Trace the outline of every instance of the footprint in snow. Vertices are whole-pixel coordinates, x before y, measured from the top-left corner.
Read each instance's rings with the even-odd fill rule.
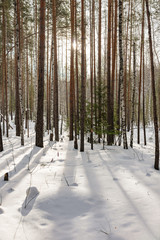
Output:
[[[150,173],[146,173],[146,176],[150,177],[152,175]]]
[[[16,191],[12,188],[11,188],[7,190],[8,192],[9,193],[14,192],[12,191]]]
[[[72,186],[78,186],[78,184],[77,183],[73,183],[73,184],[70,185]]]
[[[120,179],[117,178],[113,178],[114,181],[118,181]]]
[[[0,214],[3,214],[4,213],[3,209],[0,208]]]

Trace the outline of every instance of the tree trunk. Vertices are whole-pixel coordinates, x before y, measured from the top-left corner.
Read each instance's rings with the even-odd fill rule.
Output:
[[[77,129],[76,134],[79,135],[79,76],[78,61],[78,42],[77,27],[77,8],[76,4],[77,6],[77,0],[75,3],[75,33],[76,49],[76,64],[75,62],[76,66],[76,94],[77,92],[76,99],[76,116],[77,122],[76,120],[77,125]]]
[[[15,22],[15,27],[16,25],[15,30],[15,86],[16,98],[15,102],[16,106],[15,116],[16,132],[16,136],[20,136],[20,112],[19,95],[19,87],[18,70],[17,53],[18,49],[16,48],[18,48],[17,43],[18,45],[17,40],[18,40],[17,37],[16,28],[17,30],[17,0],[14,1],[14,6]]]
[[[70,5],[71,11],[71,51],[70,68],[70,135],[69,139],[70,141],[73,140],[73,133],[74,117],[74,110],[75,112],[74,105],[75,94],[74,83],[74,0],[71,0],[71,7]]]
[[[101,97],[102,99],[101,92],[101,87],[102,89],[101,82],[102,84],[101,77],[101,0],[99,0],[99,18],[98,35],[98,141],[100,144],[100,139],[102,135],[101,122],[102,115],[101,112],[101,101],[102,103]]]
[[[120,99],[121,105],[122,121],[121,125],[123,138],[123,145],[124,149],[128,149],[127,139],[126,130],[126,120],[125,107],[124,90],[124,84],[123,67],[123,51],[122,38],[123,34],[122,25],[123,25],[122,20],[123,7],[122,0],[119,0],[119,62],[120,66],[119,73],[120,91]]]
[[[3,69],[4,73],[3,77],[4,75],[5,91],[5,107],[6,123],[6,134],[7,138],[9,136],[8,125],[9,124],[8,121],[8,91],[7,87],[8,89],[7,78],[7,66],[6,51],[6,24],[5,13],[4,4],[4,0],[3,1]]]
[[[1,120],[0,123],[0,152],[3,151],[3,144],[2,137],[1,124]]]
[[[140,144],[140,118],[141,102],[141,93],[142,77],[142,65],[143,67],[142,62],[143,47],[144,45],[144,2],[143,0],[142,7],[142,23],[141,42],[140,57],[140,72],[139,87],[138,105],[138,119],[137,134],[137,143]]]
[[[67,70],[68,66],[67,61],[68,63],[68,47],[67,42],[68,38],[67,31],[67,17],[66,20],[66,110],[67,120],[69,118],[68,103],[68,71]]]
[[[150,53],[151,71],[151,77],[152,89],[153,107],[154,126],[155,130],[155,159],[154,168],[157,170],[159,170],[159,131],[158,127],[157,110],[156,96],[155,83],[155,79],[154,66],[153,53],[152,40],[151,29],[150,14],[148,0],[146,0],[147,20],[148,18],[148,31],[149,39]]]
[[[80,123],[81,127],[81,132],[80,147],[80,151],[83,152],[84,152],[84,139],[85,117],[85,113],[86,95],[86,79],[85,62],[85,9],[85,0],[81,0],[81,30],[82,40],[81,49],[82,47],[81,54],[81,107],[80,111],[81,115]]]
[[[41,147],[43,147],[43,118],[44,92],[44,70],[45,52],[45,0],[41,0],[40,3],[40,26],[39,37],[40,41],[39,48],[39,65],[38,88],[38,94],[37,111],[37,115],[36,132],[36,146]]]
[[[132,95],[133,93],[132,98],[132,110],[131,125],[131,132],[130,143],[130,147],[134,148],[133,147],[133,132],[135,113],[135,97],[136,81],[136,50],[135,43],[134,41],[133,52],[133,86],[132,90],[133,88]]]
[[[17,69],[19,93],[19,98],[20,116],[20,126],[21,144],[23,147],[24,143],[24,113],[23,100],[22,87],[22,83],[21,66],[22,68],[21,61],[21,52],[22,48],[21,43],[21,28],[20,11],[20,4],[19,0],[17,0],[16,12],[17,16],[16,29],[16,36],[17,54]]]
[[[56,26],[56,0],[53,0],[53,30],[54,46],[54,114],[55,136],[55,141],[59,141],[59,119],[58,102],[58,72],[57,55],[57,38],[56,33],[57,35]]]
[[[113,111],[111,104],[111,23],[112,17],[111,13],[112,9],[112,5],[111,0],[109,0],[108,3],[108,38],[107,55],[107,126],[107,144],[112,146],[113,140],[111,133],[112,128],[113,114],[112,110]]]
[[[94,24],[94,15],[93,11],[95,3],[94,0],[92,0],[92,4],[91,5],[91,0],[90,1],[90,81],[91,97],[91,123],[90,138],[91,148],[93,151],[93,40]]]

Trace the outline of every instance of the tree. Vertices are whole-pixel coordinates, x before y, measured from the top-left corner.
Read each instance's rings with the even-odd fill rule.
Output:
[[[15,100],[16,106],[15,118],[16,130],[16,136],[20,136],[20,112],[19,95],[19,87],[18,70],[18,62],[17,60],[18,42],[17,43],[18,40],[16,32],[17,26],[16,22],[17,20],[17,0],[15,0],[14,3],[14,13],[15,17],[14,22],[15,20],[15,27],[16,25],[15,30],[15,82],[16,102]]]
[[[55,134],[55,140],[58,141],[59,141],[59,120],[58,103],[58,73],[57,56],[57,40],[56,33],[57,35],[56,26],[56,2],[57,1],[53,0],[52,11],[53,9],[53,32],[54,48],[54,118]]]
[[[92,0],[92,6],[91,4],[91,0],[90,1],[90,81],[91,97],[91,122],[90,126],[91,130],[90,131],[90,136],[91,148],[93,151],[93,42],[94,38],[93,40],[94,24],[94,13],[93,13],[95,2],[96,1]]]
[[[141,102],[141,93],[142,77],[142,70],[143,66],[142,61],[143,52],[144,44],[144,2],[143,0],[142,7],[142,23],[141,38],[141,42],[140,57],[140,72],[139,87],[138,106],[138,122],[137,131],[138,129],[137,136],[137,143],[140,144],[140,118]]]
[[[6,51],[6,24],[5,9],[4,0],[3,1],[3,67],[4,75],[3,73],[5,85],[5,100],[6,98],[5,104],[6,112],[5,110],[6,120],[6,134],[7,138],[9,136],[8,125],[8,92],[7,88],[8,90],[7,77],[7,66]]]
[[[38,74],[39,72],[38,79],[38,96],[37,109],[37,113],[36,132],[36,146],[41,147],[43,147],[43,112],[44,94],[44,72],[45,48],[45,0],[40,0],[40,24],[39,37],[40,41],[39,48],[39,69]]]
[[[112,4],[110,0],[108,2],[108,38],[107,55],[107,114],[108,128],[107,141],[108,145],[112,145],[113,141],[113,135],[111,134],[110,133],[112,129],[113,113],[113,111],[111,103],[111,70],[111,25],[112,15],[111,17]]]
[[[1,120],[0,123],[0,152],[3,151],[3,144],[2,137],[1,124]]]
[[[17,57],[17,61],[16,59],[17,65],[17,77],[18,81],[19,99],[20,117],[20,129],[21,141],[21,145],[24,145],[24,111],[23,101],[22,86],[22,74],[21,69],[22,71],[21,58],[21,53],[22,49],[21,42],[21,25],[20,8],[20,2],[21,1],[17,0],[16,5],[16,39]]]
[[[71,52],[70,69],[70,132],[69,137],[70,141],[73,140],[73,133],[74,117],[74,110],[75,112],[74,105],[75,94],[74,81],[74,0],[71,0],[71,8],[70,6],[71,10]]]
[[[80,151],[83,152],[84,150],[84,137],[85,119],[85,115],[86,93],[86,86],[85,82],[86,82],[85,58],[85,9],[84,11],[85,0],[81,0],[81,33],[82,37],[81,52],[81,107],[80,111],[81,115],[80,123],[81,131],[80,148]]]
[[[157,109],[156,97],[155,84],[155,75],[154,68],[153,51],[152,41],[151,26],[150,13],[149,9],[149,5],[148,0],[145,0],[146,2],[147,17],[148,21],[148,33],[149,39],[150,55],[151,73],[152,92],[153,104],[153,114],[154,120],[155,138],[155,159],[154,168],[157,170],[159,170],[159,131],[158,126]]]
[[[101,0],[99,0],[99,16],[98,33],[98,140],[100,144],[101,132],[101,106],[100,108],[101,104]]]
[[[121,122],[122,121],[121,125],[123,138],[123,145],[124,149],[128,149],[127,139],[126,130],[126,118],[125,107],[124,90],[124,84],[123,67],[123,50],[122,39],[123,33],[122,24],[122,19],[123,7],[122,0],[119,0],[119,67],[119,73],[120,91],[121,108],[122,118]]]
[[[133,88],[132,95],[132,110],[131,125],[131,132],[130,143],[130,147],[134,148],[133,147],[133,131],[135,116],[135,97],[136,81],[136,46],[134,41],[133,50],[133,73],[134,71],[133,76],[133,85],[132,90]]]

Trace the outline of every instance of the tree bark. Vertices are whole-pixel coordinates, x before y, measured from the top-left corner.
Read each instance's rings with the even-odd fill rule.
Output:
[[[107,143],[108,145],[112,145],[113,141],[113,138],[111,134],[113,123],[112,125],[113,118],[112,113],[113,115],[113,110],[111,104],[111,85],[111,22],[112,18],[111,14],[112,6],[111,0],[109,0],[108,3],[108,37],[107,54],[107,126]]]
[[[102,118],[101,114],[102,110],[101,104],[102,100],[101,91],[102,86],[101,85],[102,81],[101,80],[101,0],[99,0],[99,18],[98,35],[98,140],[100,144],[100,139],[102,135],[101,123],[102,119],[100,118]]]
[[[45,52],[45,0],[41,0],[40,3],[40,26],[39,37],[40,41],[39,48],[39,65],[38,88],[38,94],[37,111],[37,115],[36,132],[36,146],[41,147],[43,147],[43,124],[43,117],[44,99],[44,70]]]
[[[4,0],[3,1],[3,67],[4,75],[3,73],[4,78],[5,88],[5,107],[6,123],[6,134],[7,138],[9,136],[8,125],[8,120],[9,122],[8,115],[8,91],[7,76],[7,66],[6,51],[6,21],[4,4]]]
[[[146,0],[146,8],[147,12],[148,26],[149,44],[150,48],[150,54],[151,72],[151,77],[152,89],[153,107],[154,126],[155,132],[155,159],[154,168],[157,170],[159,170],[159,131],[158,126],[157,109],[156,97],[155,82],[154,64],[153,55],[152,39],[151,30],[151,25],[150,16],[149,5],[148,0]]]
[[[70,5],[71,11],[71,51],[70,68],[70,135],[69,139],[70,141],[73,140],[73,133],[74,117],[74,101],[75,97],[74,80],[74,0],[71,0],[71,7]]]
[[[133,147],[133,129],[134,125],[135,113],[135,97],[136,81],[136,50],[135,43],[134,41],[133,52],[133,85],[132,90],[133,88],[132,95],[132,110],[131,125],[131,132],[130,143],[130,147],[134,148]]]
[[[15,103],[16,107],[15,116],[16,132],[16,136],[20,136],[20,112],[19,95],[19,87],[18,70],[17,53],[18,49],[16,48],[18,48],[17,43],[18,45],[17,40],[18,40],[17,37],[16,28],[17,30],[17,0],[14,1],[14,6],[15,22],[15,27],[16,25],[15,30],[15,89],[16,95],[15,93],[16,98]]]
[[[124,90],[124,84],[123,67],[123,50],[122,39],[123,33],[122,24],[122,19],[123,7],[122,0],[119,0],[119,62],[120,60],[119,65],[120,66],[119,73],[120,91],[121,110],[122,116],[121,124],[123,139],[123,145],[124,149],[128,149],[127,139],[126,130],[126,120],[125,107]]]
[[[2,137],[1,124],[1,120],[0,123],[0,152],[3,151],[3,144]]]
[[[137,134],[137,143],[140,144],[140,118],[141,102],[141,94],[142,78],[142,65],[143,67],[142,62],[143,47],[144,45],[144,2],[143,0],[142,7],[142,23],[141,42],[140,57],[140,72],[139,85],[139,89],[138,104],[138,119]]]
[[[59,141],[59,111],[58,106],[59,108],[58,99],[58,72],[57,55],[57,38],[56,33],[57,35],[56,24],[56,0],[53,0],[53,30],[54,46],[54,114],[55,136],[55,141]]]
[[[21,27],[20,10],[20,2],[21,1],[17,0],[16,11],[17,20],[16,25],[16,36],[17,54],[17,70],[18,80],[19,94],[19,98],[20,116],[20,127],[21,143],[22,147],[24,144],[24,111],[23,101],[22,86],[22,80],[21,67],[22,69],[21,60],[21,52],[22,48],[21,43]]]
[[[86,79],[85,62],[85,9],[85,0],[81,0],[81,30],[82,40],[81,49],[82,47],[81,54],[81,110],[80,108],[81,116],[80,122],[81,128],[81,132],[80,147],[80,151],[83,152],[84,152],[84,138],[85,118],[85,114],[86,96]]]

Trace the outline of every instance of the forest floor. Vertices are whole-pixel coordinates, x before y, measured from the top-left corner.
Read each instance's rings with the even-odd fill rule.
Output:
[[[102,150],[102,144],[94,144],[94,150],[90,150],[90,144],[86,142],[85,147],[85,152],[83,153],[73,149],[73,142],[69,142],[67,136],[64,137],[62,142],[49,142],[49,137],[46,132],[44,139],[44,148],[42,149],[34,146],[35,138],[34,129],[30,133],[30,137],[25,136],[25,146],[20,146],[20,138],[15,136],[15,130],[11,130],[9,139],[3,137],[4,147],[4,151],[0,153],[0,240],[101,240],[105,239],[118,240],[160,240],[160,172],[153,169],[154,160],[153,135],[153,129],[149,127],[147,132],[148,140],[148,146],[134,144],[134,149],[125,150],[121,147],[115,146],[105,146],[105,150]],[[4,181],[4,174],[9,171],[9,181]]]

